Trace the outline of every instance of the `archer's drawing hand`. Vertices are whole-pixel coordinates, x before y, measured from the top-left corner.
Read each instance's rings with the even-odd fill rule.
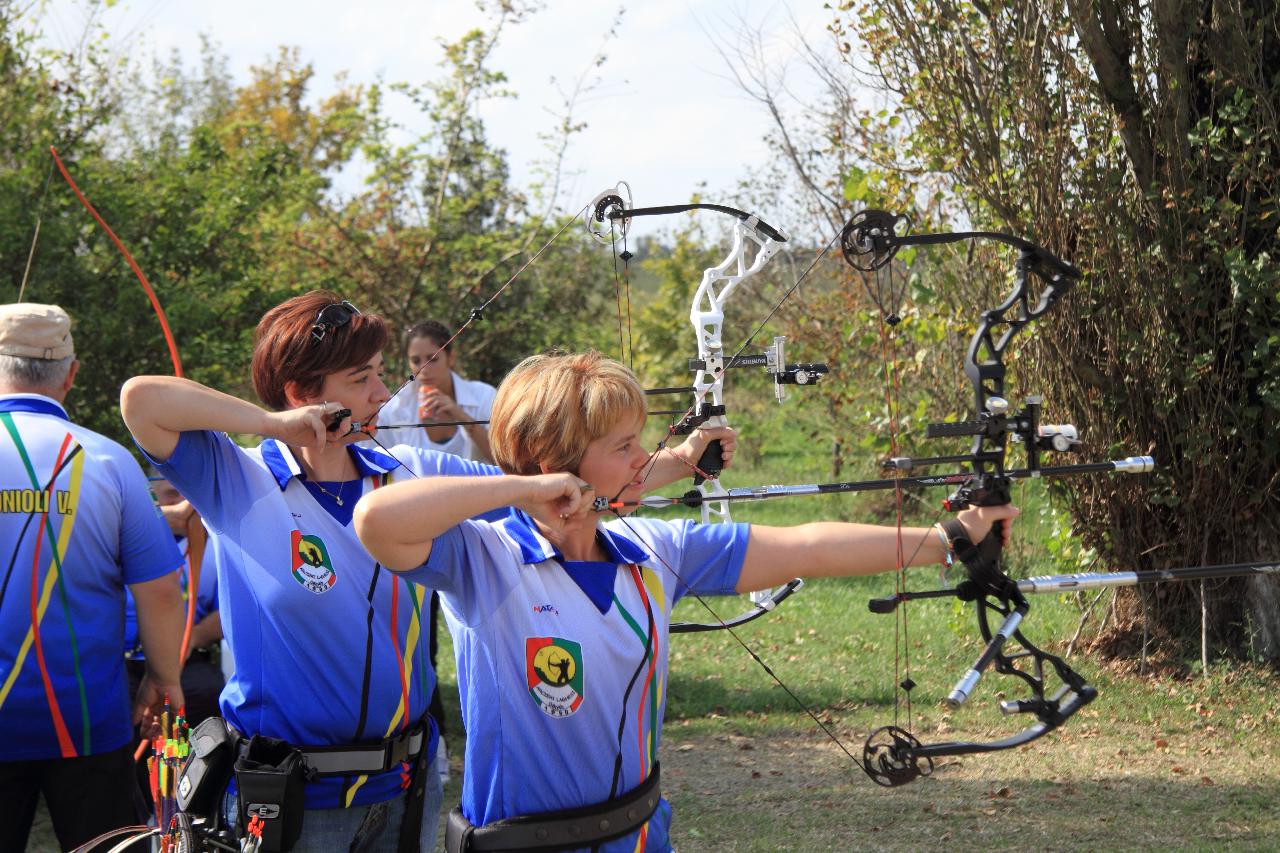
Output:
[[[584,517],[591,517],[593,525],[595,515],[592,508],[594,488],[575,475],[565,472],[523,477],[524,495],[513,504],[552,529],[559,530]]]
[[[268,428],[262,433],[266,437],[275,438],[291,446],[304,447],[318,450],[342,444],[342,437],[350,432],[350,412],[332,429],[334,417],[345,409],[340,402],[324,402],[268,414]]]

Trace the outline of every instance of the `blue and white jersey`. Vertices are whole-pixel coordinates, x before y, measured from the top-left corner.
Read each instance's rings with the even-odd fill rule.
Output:
[[[278,737],[296,746],[324,746],[378,741],[411,727],[423,719],[435,682],[420,618],[429,591],[380,567],[362,546],[351,525],[351,511],[362,493],[388,479],[415,476],[495,474],[497,469],[448,455],[397,447],[393,454],[354,446],[347,448],[363,479],[342,484],[308,482],[288,445],[269,439],[253,450],[241,448],[221,433],[183,432],[171,457],[156,467],[199,511],[210,533],[208,548],[218,568],[219,608],[225,637],[234,650],[235,670],[220,696],[221,715],[241,733]],[[381,802],[399,794],[408,779],[405,765],[379,775],[324,778],[307,785],[307,808],[346,807]],[[341,505],[324,496],[341,495]]]
[[[202,561],[198,584],[198,588],[192,625],[199,624],[206,616],[217,611],[217,576],[216,565],[206,558]],[[132,594],[126,588],[125,597],[125,633],[124,652],[127,660],[146,660],[138,632],[136,605]],[[183,594],[184,609],[183,614],[184,621],[189,587],[190,563],[187,538],[183,537],[174,540],[183,556],[184,564],[180,574],[180,583]]]
[[[151,499],[146,478],[134,457],[122,445],[70,421],[61,404],[38,394],[0,395],[0,542],[5,543],[0,579],[0,761],[64,758],[106,753],[124,746],[132,739],[131,706],[121,650],[124,642],[124,598],[126,585],[150,581],[177,570],[183,561],[167,526]]]
[[[629,792],[648,777],[657,755],[666,694],[670,613],[674,604],[691,589],[701,595],[734,594],[749,539],[749,526],[638,519],[603,523],[600,541],[611,563],[565,563],[528,517],[514,510],[504,522],[466,521],[435,540],[428,562],[406,576],[439,590],[454,641],[467,742],[461,809],[475,826],[525,814],[583,807]],[[600,847],[608,852],[669,850],[670,807],[664,799],[651,820],[641,830]]]

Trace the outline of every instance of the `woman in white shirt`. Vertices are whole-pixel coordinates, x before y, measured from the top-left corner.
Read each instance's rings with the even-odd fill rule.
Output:
[[[465,379],[453,370],[458,356],[453,347],[451,330],[440,322],[427,320],[410,327],[404,334],[404,354],[414,378],[389,401],[380,414],[380,421],[389,424],[410,424],[431,422],[488,421],[496,389],[486,383]],[[443,452],[485,463],[492,463],[486,424],[470,424],[465,426],[418,427],[395,429],[379,428],[380,435],[390,437],[390,443]],[[443,737],[447,722],[438,686],[430,698],[428,710],[441,732],[439,770],[442,781],[448,782],[450,770]],[[432,591],[429,606],[429,656],[434,668],[438,659],[439,595]]]
[[[437,422],[488,421],[496,388],[483,382],[465,379],[454,371],[457,355],[450,340],[453,336],[449,328],[438,322],[429,320],[413,325],[404,335],[404,352],[414,379],[398,392],[380,413],[380,421],[389,425]],[[380,433],[390,437],[392,443],[449,453],[480,462],[492,463],[486,424],[473,423],[463,426],[418,427],[397,429],[380,429]]]

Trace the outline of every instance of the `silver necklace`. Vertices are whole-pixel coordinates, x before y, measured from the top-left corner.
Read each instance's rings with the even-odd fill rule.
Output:
[[[312,483],[322,493],[334,499],[336,505],[340,507],[345,506],[341,496],[347,481],[342,481],[336,494],[323,487],[319,481],[312,481]]]

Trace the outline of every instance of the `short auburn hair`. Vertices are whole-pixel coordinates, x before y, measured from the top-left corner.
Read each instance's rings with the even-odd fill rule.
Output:
[[[532,475],[540,473],[540,463],[546,463],[551,470],[576,472],[590,442],[602,437],[626,418],[642,419],[647,411],[643,389],[632,372],[622,364],[593,351],[582,353],[547,353],[526,358],[510,372],[500,385],[492,407],[489,437],[495,461],[508,474]]]
[[[255,391],[264,404],[277,411],[289,408],[285,390],[287,383],[293,382],[301,395],[308,396],[318,393],[326,376],[365,364],[386,347],[390,336],[387,325],[379,315],[361,314],[352,316],[349,322],[336,328],[328,328],[322,340],[313,340],[312,330],[320,310],[343,301],[337,294],[324,290],[314,290],[286,301],[268,311],[261,319],[255,331],[251,373]]]

